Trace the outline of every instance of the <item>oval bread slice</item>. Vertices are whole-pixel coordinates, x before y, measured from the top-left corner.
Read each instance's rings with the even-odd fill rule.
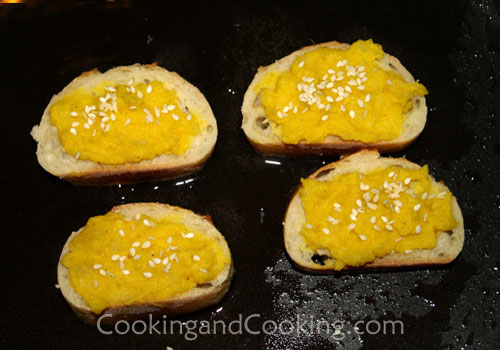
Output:
[[[462,214],[455,197],[452,196],[452,208],[453,214],[458,223],[457,227],[448,232],[441,232],[438,237],[437,247],[430,250],[416,250],[408,254],[394,253],[359,267],[346,267],[341,271],[359,271],[371,269],[378,269],[446,264],[452,261],[458,256],[462,249],[464,241],[464,228]],[[284,241],[286,250],[293,263],[299,268],[309,272],[318,273],[339,273],[330,267],[316,263],[312,260],[313,256],[298,248],[305,245],[305,241],[300,232],[305,223],[305,212],[303,208],[299,192],[300,186],[290,201],[284,220]],[[310,179],[316,179],[320,181],[328,181],[337,175],[353,172],[369,172],[381,167],[396,166],[417,170],[420,166],[403,158],[382,158],[376,150],[363,150],[333,163],[325,165],[309,176]],[[448,188],[440,181],[437,185],[444,190]],[[435,181],[432,176],[430,180]]]
[[[347,49],[350,45],[333,41],[304,47],[270,65],[259,68],[245,94],[241,110],[243,115],[242,128],[248,140],[257,151],[263,154],[282,155],[289,156],[298,155],[336,155],[350,153],[356,150],[368,148],[376,149],[382,153],[399,151],[409,146],[420,134],[425,127],[427,112],[425,97],[414,97],[413,106],[407,113],[403,122],[404,131],[397,139],[370,143],[350,140],[344,140],[335,135],[328,135],[322,143],[306,143],[302,141],[297,144],[284,144],[272,130],[272,128],[266,118],[266,113],[260,102],[260,95],[253,89],[269,71],[286,71],[297,57],[321,47],[336,49]],[[387,71],[391,70],[397,72],[408,82],[415,82],[414,78],[400,62],[397,58],[385,53],[378,66]]]
[[[218,303],[228,291],[233,273],[232,257],[231,264],[209,283],[200,285],[195,288],[164,301],[151,304],[136,304],[125,306],[108,307],[99,315],[93,313],[82,298],[71,286],[68,274],[68,269],[59,262],[57,269],[59,287],[65,299],[76,314],[84,321],[93,325],[101,318],[100,324],[113,324],[120,320],[132,320],[148,318],[150,314],[154,318],[164,315],[170,316],[189,313]],[[176,213],[183,215],[183,224],[196,229],[211,237],[215,238],[227,255],[231,257],[230,250],[223,236],[214,226],[209,216],[200,216],[186,209],[159,203],[133,203],[114,207],[111,211],[120,213],[127,217],[133,218],[138,213],[147,215],[157,219]],[[69,251],[69,244],[74,237],[80,233],[81,229],[72,233],[66,242],[61,254],[60,259]]]
[[[192,173],[200,169],[208,159],[213,151],[217,137],[217,124],[210,106],[201,92],[195,87],[174,72],[170,72],[155,65],[136,65],[117,67],[101,73],[96,69],[82,74],[65,87],[59,94],[53,96],[44,112],[40,124],[33,127],[31,134],[38,144],[37,149],[37,156],[39,164],[48,172],[58,177],[73,183],[91,185],[107,185],[173,178]],[[91,88],[105,81],[117,82],[128,81],[132,78],[137,82],[158,80],[164,83],[165,88],[177,90],[179,100],[179,105],[189,110],[195,110],[206,123],[207,127],[198,135],[194,139],[189,149],[183,155],[165,154],[158,155],[155,158],[134,163],[118,164],[102,164],[86,160],[78,159],[66,152],[59,140],[56,127],[51,124],[49,112],[51,106],[66,95],[80,88]]]

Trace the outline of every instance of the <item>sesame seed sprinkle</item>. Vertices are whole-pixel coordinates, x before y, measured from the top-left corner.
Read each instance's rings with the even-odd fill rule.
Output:
[[[208,271],[202,268],[200,268],[200,271],[204,273],[208,273]]]
[[[153,277],[152,276],[152,273],[150,272],[145,272],[143,273],[144,277],[149,278]]]
[[[415,232],[418,234],[420,234],[420,233],[422,229],[420,225],[417,225]]]
[[[96,270],[101,268],[103,266],[100,264],[96,264],[92,267],[95,269],[96,269]]]
[[[121,256],[116,254],[114,255],[113,255],[111,259],[113,260],[111,261],[115,261],[119,259],[120,257]]]
[[[352,231],[355,227],[355,224],[353,223],[349,225],[348,226],[348,230]]]
[[[304,66],[304,61],[301,61],[298,65],[299,69],[300,68]]]
[[[364,235],[361,235],[360,233],[359,238],[364,241],[368,238]]]
[[[130,273],[130,271],[128,270],[122,270],[122,274],[127,275],[131,274]]]
[[[201,260],[199,256],[197,255],[193,255],[193,260],[196,261],[200,261]]]
[[[313,227],[314,226],[310,224],[306,224],[306,228],[308,229],[312,229]]]
[[[101,269],[100,268],[99,272],[102,276],[106,276],[106,274],[105,270]]]
[[[323,228],[322,231],[324,234],[329,234],[330,233],[329,229],[325,228]]]
[[[151,242],[150,241],[146,241],[142,244],[141,248],[146,249],[150,247],[151,246]]]

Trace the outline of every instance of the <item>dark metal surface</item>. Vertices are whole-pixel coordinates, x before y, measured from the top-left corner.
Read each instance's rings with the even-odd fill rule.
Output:
[[[0,5],[0,83],[2,212],[0,345],[5,348],[136,348],[213,349],[226,348],[315,349],[336,347],[342,349],[438,349],[500,349],[499,309],[500,297],[500,182],[497,170],[500,163],[499,118],[500,27],[499,6],[495,1],[457,2],[431,1],[304,1],[299,6],[284,2],[212,3],[107,1],[103,2],[59,2]],[[274,159],[279,165],[253,152],[242,132],[240,107],[244,93],[259,65],[266,65],[306,44],[334,40],[350,43],[360,38],[372,38],[397,58],[428,88],[428,124],[417,142],[401,154],[420,164],[429,163],[432,175],[448,184],[458,199],[465,217],[466,239],[463,252],[452,265],[438,269],[336,276],[307,276],[293,269],[283,252],[281,223],[291,192],[302,177],[335,158]],[[344,321],[341,341],[318,332],[283,335],[224,334],[198,335],[196,340],[187,340],[184,334],[105,335],[78,320],[55,287],[57,262],[63,245],[71,231],[84,225],[88,217],[107,212],[113,205],[138,201],[158,201],[186,207],[200,213],[209,213],[233,250],[236,272],[230,291],[219,305],[177,319],[183,321],[220,320],[228,322],[259,313],[250,323],[252,330],[261,329],[264,320],[296,322],[297,317]],[[220,129],[215,154],[187,185],[182,179],[163,182],[100,188],[74,187],[47,174],[38,166],[30,130],[39,120],[50,97],[81,72],[97,67],[102,71],[114,65],[154,62],[183,76],[203,92],[213,108]],[[355,334],[354,324],[360,320],[402,320],[405,334]]]

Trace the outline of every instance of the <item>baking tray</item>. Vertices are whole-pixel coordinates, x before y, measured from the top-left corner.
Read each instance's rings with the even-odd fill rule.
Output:
[[[54,348],[227,349],[316,349],[327,348],[350,349],[496,349],[500,348],[499,314],[500,292],[499,251],[500,183],[497,171],[500,163],[499,118],[500,27],[499,6],[496,1],[368,1],[305,1],[300,4],[261,1],[237,2],[32,1],[19,4],[0,4],[1,137],[2,173],[2,242],[1,265],[2,274],[0,332],[1,348]],[[360,38],[371,38],[400,60],[428,89],[428,122],[421,136],[409,149],[397,154],[420,164],[429,164],[432,175],[445,182],[457,197],[464,214],[466,232],[464,250],[455,262],[443,268],[333,276],[310,276],[294,270],[284,252],[281,224],[289,198],[300,179],[336,157],[291,159],[263,157],[252,150],[240,128],[242,97],[259,65],[267,65],[304,45],[333,40],[350,43]],[[84,225],[88,217],[107,212],[114,205],[139,201],[160,201],[209,214],[226,238],[233,253],[236,272],[229,293],[218,305],[177,319],[189,326],[202,320],[229,322],[255,315],[249,322],[249,331],[206,334],[198,327],[196,340],[188,340],[185,333],[105,335],[78,320],[55,287],[57,262],[64,242],[72,231]],[[101,187],[74,187],[46,173],[37,165],[34,142],[28,134],[54,93],[58,92],[78,74],[96,67],[102,70],[132,63],[156,63],[181,75],[204,92],[218,120],[219,136],[215,152],[202,171],[181,179],[125,186]],[[311,318],[339,326],[335,339],[324,332],[305,330],[289,333],[288,323]],[[378,331],[374,321],[402,321],[405,332]],[[266,320],[282,324],[282,334],[264,334],[262,327]],[[239,330],[235,322],[231,332]]]

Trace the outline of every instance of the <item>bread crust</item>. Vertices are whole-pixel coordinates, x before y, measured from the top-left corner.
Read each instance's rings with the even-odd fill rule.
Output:
[[[438,245],[432,250],[417,250],[408,254],[394,253],[358,267],[348,266],[339,271],[327,266],[315,264],[311,259],[313,254],[308,254],[300,251],[299,246],[306,243],[300,233],[301,228],[305,222],[305,215],[299,193],[300,185],[294,193],[287,209],[284,220],[284,240],[286,252],[296,267],[307,272],[313,273],[326,274],[359,272],[372,270],[399,269],[414,267],[440,265],[450,263],[458,256],[462,249],[464,240],[464,230],[463,217],[456,198],[452,195],[452,206],[453,214],[458,223],[457,227],[450,232],[441,232],[438,238]],[[417,170],[420,166],[403,158],[395,158],[383,157],[375,150],[361,150],[338,161],[325,165],[314,172],[307,178],[312,179],[324,178],[327,180],[339,174],[361,170],[369,171],[378,167],[393,165]],[[437,183],[443,190],[447,189],[443,182]],[[430,179],[435,182],[430,174]]]
[[[154,64],[150,65],[134,65],[117,67],[101,73],[96,69],[83,73],[69,84],[58,94],[53,97],[45,110],[40,123],[33,128],[31,134],[37,142],[37,159],[41,166],[50,173],[62,179],[75,184],[86,185],[113,185],[174,178],[190,174],[201,169],[213,152],[217,137],[217,124],[209,104],[201,92],[195,87],[174,72],[170,72]],[[165,154],[158,155],[154,158],[133,163],[119,164],[104,164],[78,159],[66,152],[59,140],[56,127],[51,124],[49,112],[51,106],[67,94],[82,87],[91,88],[106,80],[115,81],[126,81],[132,77],[137,81],[148,80],[158,80],[163,82],[167,88],[172,88],[178,92],[180,103],[190,110],[196,109],[208,125],[200,134],[195,137],[189,149],[183,155]]]
[[[190,220],[192,224],[209,230],[204,233],[215,237],[231,260],[230,265],[224,270],[220,272],[216,279],[205,285],[200,286],[164,301],[152,303],[140,303],[124,306],[115,306],[106,308],[99,314],[94,314],[85,303],[82,297],[77,294],[71,286],[69,280],[68,269],[59,262],[65,254],[69,252],[69,244],[74,237],[80,233],[82,229],[72,233],[66,242],[62,251],[57,269],[58,283],[63,296],[77,316],[85,322],[91,324],[114,324],[120,320],[131,321],[150,317],[157,318],[164,315],[171,316],[190,313],[218,303],[228,291],[234,271],[231,253],[223,236],[215,227],[209,215],[201,216],[186,209],[158,203],[132,203],[113,207],[110,211],[119,212],[128,216],[134,216],[139,212],[155,217],[162,217],[173,212],[181,213]]]
[[[281,141],[277,135],[273,133],[270,125],[264,130],[258,126],[258,120],[267,116],[260,103],[259,96],[253,89],[267,72],[276,70],[281,71],[287,70],[297,57],[320,47],[336,49],[347,49],[350,45],[332,41],[304,47],[267,66],[259,68],[245,94],[241,110],[243,115],[242,128],[247,138],[256,151],[263,154],[283,156],[328,155],[337,155],[348,154],[361,149],[376,149],[381,153],[386,153],[399,151],[407,147],[416,140],[424,128],[426,121],[427,109],[424,97],[415,97],[413,108],[408,112],[403,124],[404,132],[395,140],[372,142],[368,143],[352,140],[346,140],[334,135],[328,135],[322,143],[307,143],[303,140],[297,144],[287,144]],[[382,69],[395,71],[403,77],[407,82],[415,82],[413,77],[397,58],[385,53],[379,64]]]

